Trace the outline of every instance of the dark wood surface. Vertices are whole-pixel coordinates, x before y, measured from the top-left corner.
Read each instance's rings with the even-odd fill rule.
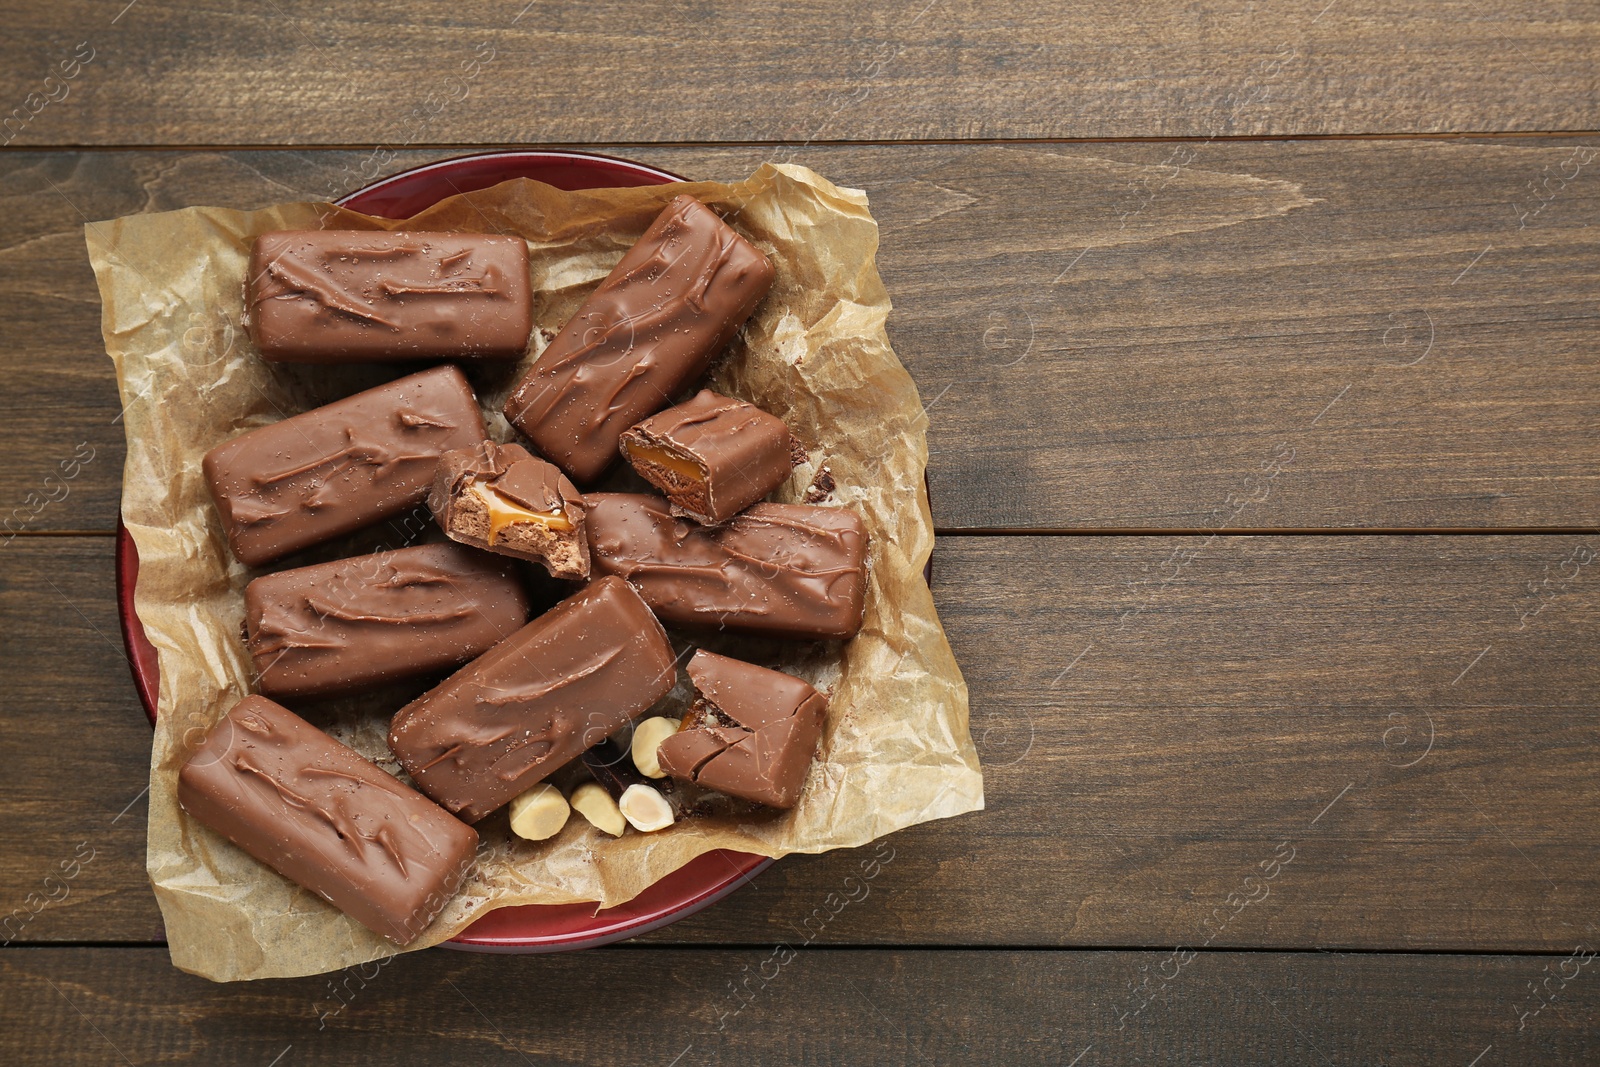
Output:
[[[135,1063],[228,1065],[397,1063],[403,1034],[406,1061],[433,1065],[798,1064],[1232,1064],[1414,1064],[1447,1067],[1592,1062],[1600,1046],[1589,1020],[1600,1010],[1599,961],[1554,957],[1224,952],[1174,958],[1172,951],[833,950],[792,946],[727,949],[603,949],[577,956],[481,957],[441,949],[324,977],[221,987],[172,971],[161,948],[24,949],[0,955],[0,1031],[23,1062],[68,1065]],[[1550,978],[1553,1000],[1540,1012],[1527,987],[1564,972],[1577,974],[1565,988]]]
[[[25,116],[0,131],[0,519],[22,534],[0,543],[0,870],[0,1061],[23,1063],[1056,1063],[1588,1063],[1600,1058],[1596,770],[1600,755],[1600,368],[1593,347],[1600,290],[1600,16],[1591,4],[1172,4],[697,4],[179,7],[119,2],[7,6],[0,46],[0,104]],[[582,144],[696,177],[735,179],[765,160],[797,161],[868,193],[883,232],[879,264],[896,305],[889,331],[929,406],[936,598],[972,691],[973,732],[985,762],[987,811],[895,834],[873,889],[813,933],[804,925],[859,861],[853,853],[788,858],[715,907],[624,947],[549,959],[414,953],[363,975],[219,987],[172,970],[143,868],[147,731],[124,662],[111,587],[123,433],[81,226],[131,212],[334,197],[380,174],[496,144]]]

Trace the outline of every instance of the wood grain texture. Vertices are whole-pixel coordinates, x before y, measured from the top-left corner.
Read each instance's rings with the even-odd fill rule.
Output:
[[[18,145],[139,144],[410,144],[1047,138],[1594,129],[1600,122],[1600,90],[1593,58],[1600,45],[1600,18],[1589,4],[1551,0],[1486,8],[1440,0],[1409,4],[1377,0],[1258,5],[1238,0],[1201,9],[1172,0],[1131,10],[1109,0],[1067,5],[1037,0],[884,0],[842,8],[822,3],[606,2],[575,7],[471,0],[441,8],[416,1],[384,8],[290,0],[248,8],[66,3],[9,6],[0,57],[0,101],[23,110],[11,131]],[[71,81],[46,84],[81,41],[92,58]]]
[[[638,159],[689,175],[733,179],[773,156],[792,158],[868,192],[882,225],[881,268],[896,305],[889,332],[930,405],[934,517],[941,529],[1179,529],[1600,527],[1600,365],[1591,342],[1600,304],[1600,157],[1580,139],[1495,144],[1355,141],[1151,145],[843,147],[636,150]],[[21,515],[33,530],[110,529],[120,486],[120,410],[98,329],[98,300],[81,241],[84,221],[206,202],[242,207],[339,194],[380,171],[412,166],[439,154],[405,153],[382,168],[360,152],[282,151],[215,153],[11,153],[0,160],[0,281],[14,297],[0,304],[0,371],[11,385],[0,403],[0,441],[14,458],[0,473],[0,517]],[[65,499],[33,514],[47,476],[82,444],[96,453]]]
[[[1577,940],[1599,941],[1600,873],[1591,861],[1600,801],[1591,786],[1600,764],[1600,661],[1596,654],[1600,537],[942,537],[935,556],[934,593],[972,692],[973,733],[986,764],[987,811],[891,836],[866,890],[861,880],[872,849],[787,859],[712,909],[651,936],[658,942],[808,942],[839,944],[1287,947],[1567,951]],[[101,850],[62,903],[40,910],[23,940],[148,939],[158,928],[142,869],[142,803],[110,821],[144,784],[146,729],[116,652],[107,539],[24,538],[0,556],[6,642],[0,665],[8,777],[0,786],[0,901],[17,908],[82,840]],[[63,775],[60,751],[91,752],[94,775]]]
[[[1575,976],[1548,1009],[1523,1018],[1529,985],[1557,972],[1566,958],[1206,953],[1195,957],[1148,1007],[1134,1015],[1127,1006],[1128,987],[1163,969],[1170,952],[812,951],[774,958],[771,950],[604,950],[568,956],[477,957],[437,950],[322,978],[220,986],[174,971],[160,948],[17,950],[0,957],[0,1026],[15,1062],[67,1065],[121,1063],[339,1065],[357,1063],[510,1065],[901,1064],[1183,1064],[1386,1063],[1465,1065],[1592,1062],[1600,1052],[1600,963],[1566,964]]]

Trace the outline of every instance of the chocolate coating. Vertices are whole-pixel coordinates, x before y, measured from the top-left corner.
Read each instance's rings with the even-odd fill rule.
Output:
[[[564,601],[398,712],[391,725],[389,747],[425,793],[468,822],[476,822],[627,724],[672,688],[675,680],[675,658],[665,632],[635,591],[619,578],[601,578]]]
[[[702,389],[693,399],[648,418],[621,435],[620,450],[637,472],[668,496],[672,512],[708,525],[720,524],[782,485],[793,466],[794,444],[784,421],[751,404]],[[698,479],[674,467],[682,462],[698,469]]]
[[[268,232],[256,237],[247,276],[246,295],[252,337],[265,360],[307,363],[470,357],[516,359],[526,350],[532,327],[532,298],[526,242],[516,237],[462,233],[313,230]]]
[[[478,833],[352,750],[265,697],[252,695],[239,702],[212,730],[179,771],[177,796],[185,811],[285,877],[320,896],[363,925],[403,946],[420,936],[458,888],[473,863]]]
[[[456,367],[445,365],[409,376],[246,433],[210,450],[202,465],[234,555],[246,565],[258,565],[384,519],[421,502],[431,487],[439,456],[447,450],[474,446],[486,438],[481,413],[466,379]]]
[[[527,622],[530,610],[528,597],[507,562],[454,544],[431,544],[277,572],[254,579],[245,589],[246,646],[253,658],[260,692],[275,697],[320,696],[453,668],[481,654]]]
[[[594,572],[626,578],[664,621],[690,626],[732,630],[803,639],[849,638],[859,630],[864,614],[867,535],[857,514],[842,508],[766,503],[755,505],[720,527],[706,527],[671,515],[666,500],[643,494],[602,493],[585,496]]]
[[[500,445],[487,440],[478,447],[452,451],[441,457],[428,502],[436,521],[449,537],[466,545],[543,564],[553,577],[583,580],[589,577],[590,565],[582,495],[555,465],[535,456],[517,444]],[[571,528],[562,530],[537,521],[500,522],[474,487],[482,486],[507,503],[538,515],[557,516]]]
[[[620,434],[642,419],[670,405],[728,343],[772,285],[774,270],[768,258],[697,200],[681,195],[668,205],[539,358],[506,401],[505,415],[579,484],[595,481],[616,458]]]
[[[698,695],[684,729],[663,741],[657,751],[660,767],[673,777],[740,798],[782,809],[792,808],[800,797],[826,717],[827,699],[804,681],[786,674],[701,650],[691,659],[687,669]]]

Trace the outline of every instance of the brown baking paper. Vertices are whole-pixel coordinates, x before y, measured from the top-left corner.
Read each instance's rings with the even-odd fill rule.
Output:
[[[450,198],[408,221],[384,220],[313,202],[247,212],[206,207],[131,216],[85,227],[102,298],[104,342],[117,370],[128,443],[121,512],[141,558],[135,604],[160,665],[159,719],[152,752],[147,864],[176,966],[217,981],[306,975],[391,955],[396,948],[182,814],[175,799],[177,769],[204,730],[250,690],[251,667],[240,637],[243,586],[257,573],[232,561],[200,470],[204,452],[234,435],[418,367],[283,369],[260,361],[243,326],[242,280],[253,235],[278,228],[434,229],[521,234],[531,245],[536,325],[553,335],[671,198],[686,192],[716,208],[774,259],[778,281],[743,336],[712,373],[712,386],[784,417],[812,457],[773,498],[799,501],[825,464],[836,487],[826,502],[854,508],[865,518],[871,544],[865,627],[844,645],[706,642],[790,669],[830,694],[829,724],[802,800],[791,814],[737,810],[682,821],[664,832],[609,839],[575,815],[550,842],[513,839],[503,812],[478,824],[485,841],[473,874],[441,916],[410,948],[436,945],[496,906],[590,901],[615,906],[705,851],[722,848],[773,856],[857,846],[901,828],[982,808],[982,778],[968,730],[967,693],[922,575],[934,541],[924,479],[926,417],[913,382],[888,344],[884,326],[891,304],[874,265],[878,234],[863,192],[836,187],[804,167],[765,165],[746,181],[565,192],[525,179]],[[400,704],[377,696],[353,701],[318,723],[391,771],[399,771],[384,747],[386,724]],[[532,355],[513,373],[469,369],[495,438],[511,438],[499,406]]]

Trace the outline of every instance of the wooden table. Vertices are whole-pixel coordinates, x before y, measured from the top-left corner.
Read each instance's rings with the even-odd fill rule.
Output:
[[[0,957],[0,1062],[71,1064],[1174,1063],[1557,1064],[1600,1060],[1600,792],[1600,531],[1600,136],[1600,9],[1584,3],[1180,2],[624,3],[178,4],[6,4],[0,169],[0,514],[20,533],[0,548],[0,903],[12,943]],[[882,228],[881,270],[896,304],[889,330],[930,407],[937,601],[972,690],[973,732],[986,761],[988,811],[899,833],[868,896],[831,909],[857,854],[791,857],[715,908],[631,944],[566,957],[489,957],[427,950],[362,974],[219,987],[172,969],[143,867],[148,730],[135,700],[114,612],[112,546],[124,445],[81,229],[84,221],[201,203],[243,207],[337,195],[380,174],[483,148],[527,144],[588,146],[690,175],[732,180],[766,160],[794,160],[868,193]]]

